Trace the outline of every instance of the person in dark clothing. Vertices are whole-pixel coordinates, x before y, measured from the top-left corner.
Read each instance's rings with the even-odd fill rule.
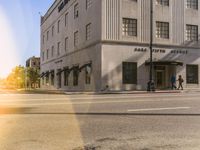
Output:
[[[176,89],[176,79],[175,75],[172,75],[171,78],[171,87],[173,89],[171,90]]]
[[[181,90],[183,90],[183,83],[184,81],[181,75],[179,75],[179,77],[177,81],[179,82],[178,91],[181,87]]]

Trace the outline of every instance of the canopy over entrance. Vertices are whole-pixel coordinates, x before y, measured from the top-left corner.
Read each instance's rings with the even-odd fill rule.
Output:
[[[157,65],[172,65],[179,66],[183,66],[183,62],[179,61],[169,61],[161,60],[159,61],[154,61],[152,62],[154,66]],[[150,65],[150,61],[146,61],[145,64],[146,65]]]

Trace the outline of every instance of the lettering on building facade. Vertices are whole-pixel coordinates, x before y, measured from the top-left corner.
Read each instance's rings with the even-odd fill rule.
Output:
[[[175,54],[188,54],[188,51],[186,50],[171,50],[170,53]],[[135,48],[134,51],[137,52],[147,52],[148,50],[148,48]],[[153,49],[152,52],[155,53],[166,53],[166,50],[164,49]]]

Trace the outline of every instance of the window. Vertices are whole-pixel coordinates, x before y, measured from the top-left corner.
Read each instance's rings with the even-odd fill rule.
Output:
[[[198,0],[187,0],[186,3],[186,7],[189,8],[194,9],[198,9]]]
[[[57,27],[57,31],[59,34],[60,30],[60,20],[58,20]]]
[[[86,84],[90,84],[91,82],[91,66],[86,66],[85,71],[85,82]]]
[[[75,68],[74,66],[73,75],[73,85],[76,86],[78,85],[79,71],[79,67],[77,65]]]
[[[54,46],[52,46],[51,51],[51,56],[54,57]]]
[[[169,0],[156,0],[156,4],[157,4],[165,6],[169,6]]]
[[[74,19],[78,18],[79,14],[78,8],[78,4],[77,3],[74,7]]]
[[[65,16],[65,27],[69,26],[68,25],[68,13],[66,13]]]
[[[77,46],[78,44],[78,32],[77,30],[74,34],[74,46]]]
[[[58,42],[57,45],[57,54],[59,57],[60,53],[60,42]]]
[[[43,34],[43,45],[45,42],[45,36]]]
[[[48,61],[49,55],[49,49],[47,49],[46,57]]]
[[[189,41],[198,41],[198,26],[196,25],[186,25],[186,40]]]
[[[199,80],[198,82],[198,65],[186,65],[186,79],[188,84],[198,84]]]
[[[69,76],[68,67],[66,67],[64,73],[64,86],[68,86],[69,84]]]
[[[54,35],[54,26],[52,26],[52,38]]]
[[[45,75],[46,79],[46,85],[49,85],[49,74],[50,73],[46,72],[46,77]]]
[[[123,68],[123,84],[137,84],[137,63],[133,62],[123,62],[122,66]]]
[[[47,42],[49,38],[49,31],[47,31]]]
[[[65,40],[65,53],[68,49],[68,37],[66,37]]]
[[[156,37],[159,38],[169,39],[169,23],[167,22],[156,22]]]
[[[45,52],[42,52],[42,61],[44,61],[45,57],[44,59],[45,55]]]
[[[51,85],[54,85],[55,72],[53,69],[51,72]]]
[[[123,18],[123,25],[122,34],[125,36],[137,36],[137,20],[135,19]]]
[[[87,26],[86,24],[86,40],[90,40],[91,38],[91,24],[90,22]]]
[[[92,5],[92,1],[94,0],[86,0],[86,9],[90,8]]]

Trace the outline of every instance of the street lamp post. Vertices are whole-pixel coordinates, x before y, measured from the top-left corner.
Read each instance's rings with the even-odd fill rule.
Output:
[[[148,91],[153,91],[155,90],[153,78],[153,61],[152,59],[153,55],[152,57],[153,53],[152,45],[153,43],[153,0],[150,0],[150,43],[149,47],[150,51],[150,69],[149,76],[149,80],[147,88]]]

